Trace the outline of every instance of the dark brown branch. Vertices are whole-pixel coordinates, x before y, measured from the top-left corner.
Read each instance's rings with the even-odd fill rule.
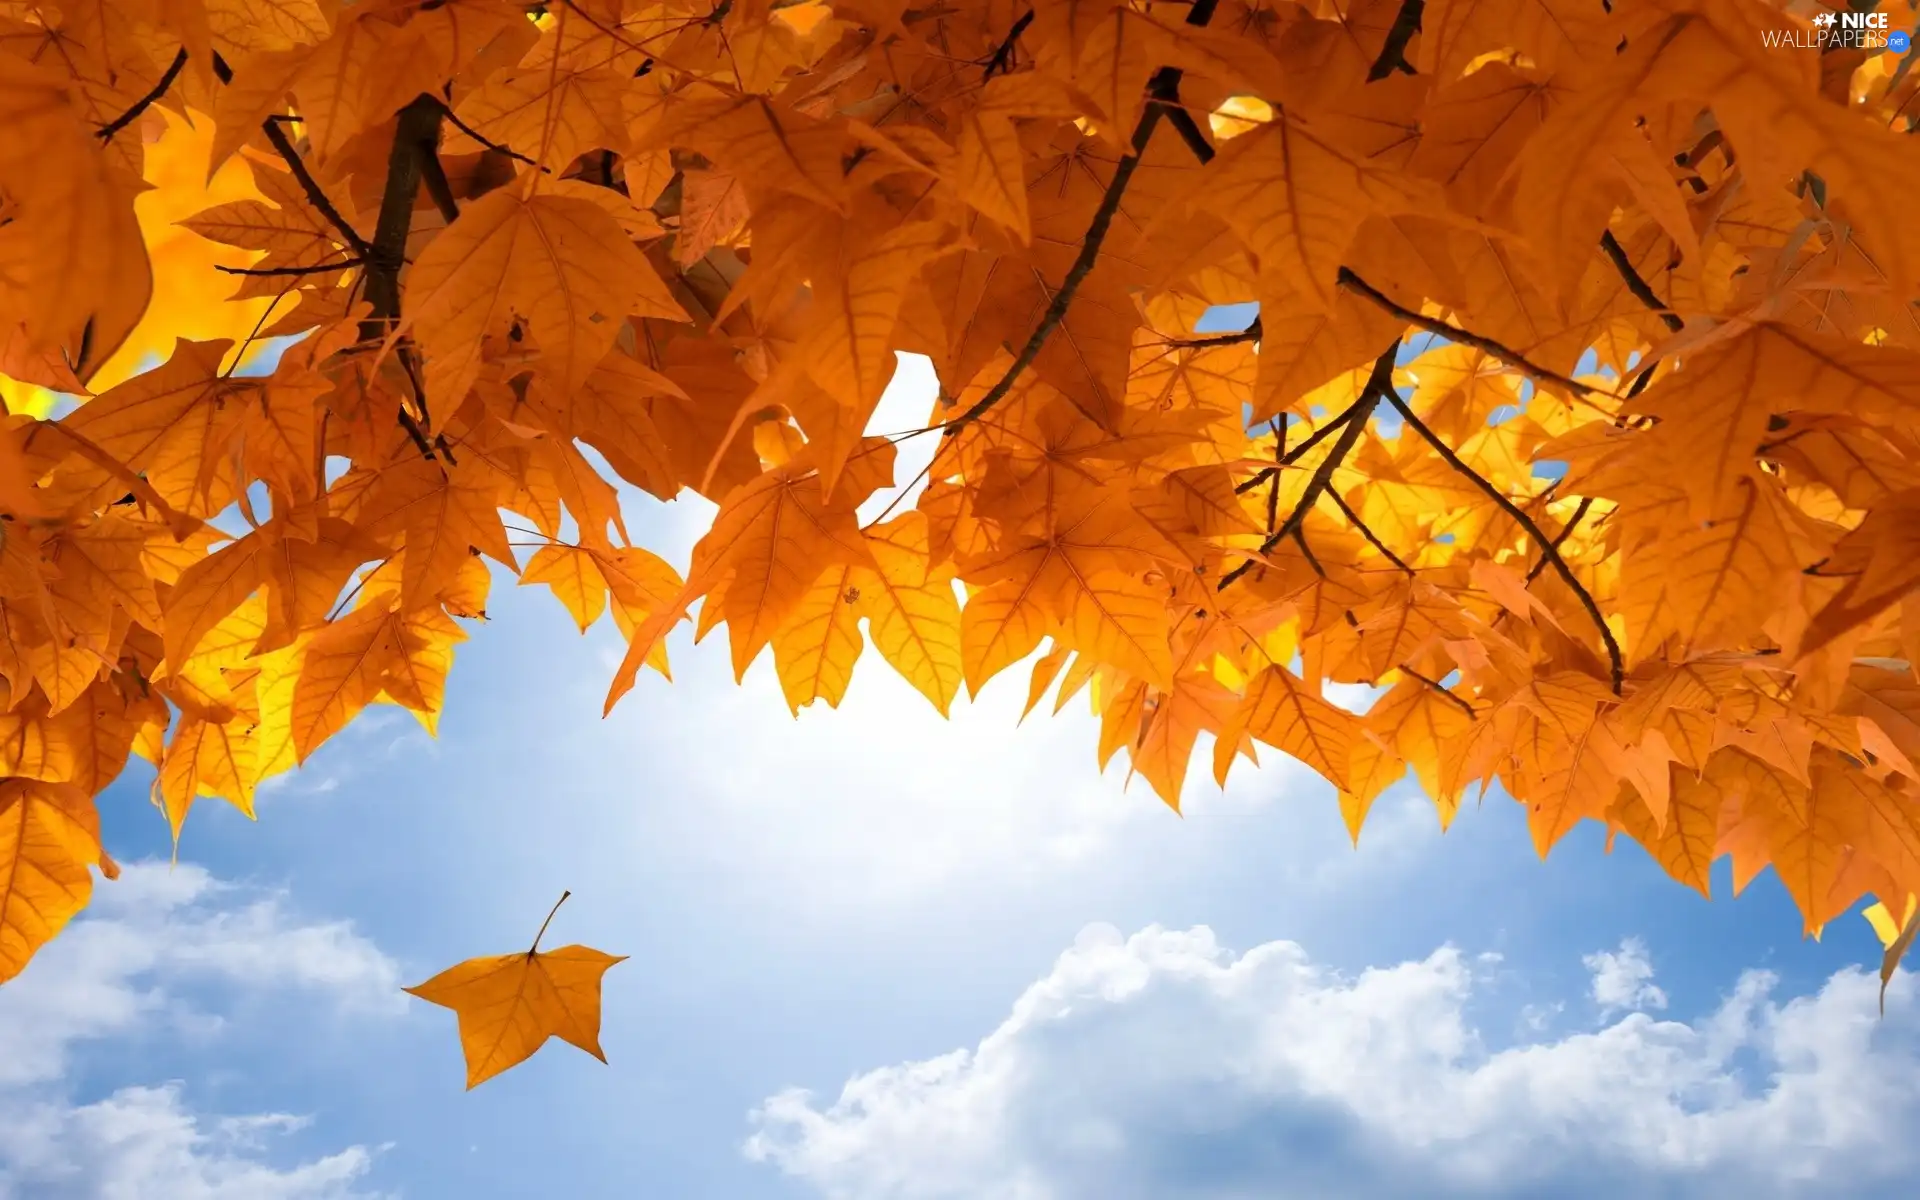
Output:
[[[492,141],[462,121],[445,102],[440,102],[443,118],[453,125],[462,133],[488,150],[498,153],[535,168],[546,174],[552,174],[550,170],[533,159],[512,149],[506,145]]]
[[[367,251],[366,295],[374,310],[360,328],[363,341],[385,336],[386,327],[400,316],[399,273],[404,265],[406,244],[411,228],[414,203],[423,178],[425,158],[436,151],[444,104],[424,93],[400,110],[397,128],[389,154],[388,169],[373,242]]]
[[[1167,119],[1197,160],[1204,165],[1215,157],[1216,152],[1192,114],[1179,103],[1177,92],[1173,95],[1164,99],[1156,97],[1166,108]]]
[[[269,116],[261,126],[270,144],[286,163],[311,204],[340,234],[343,242],[359,257],[364,259],[370,256],[371,247],[334,206],[310,171],[278,121]],[[213,55],[213,68],[217,78],[224,84],[232,83],[233,71],[217,51]]]
[[[1303,442],[1287,451],[1277,461],[1275,466],[1264,468],[1249,479],[1236,486],[1236,492],[1244,494],[1278,473],[1278,468],[1290,465],[1308,453],[1322,441],[1342,428],[1360,410],[1357,404],[1345,410],[1331,421],[1317,429]]]
[[[1478,713],[1471,703],[1436,681],[1404,664],[1400,664],[1397,669],[1407,676],[1416,680],[1464,710],[1470,718],[1477,719]]]
[[[1349,268],[1342,266],[1337,277],[1338,285],[1368,300],[1392,315],[1418,328],[1459,343],[1475,347],[1530,376],[1538,382],[1550,383],[1584,397],[1594,394],[1595,389],[1532,363],[1518,352],[1494,340],[1406,308],[1379,291]]]
[[[1260,547],[1259,554],[1265,556],[1283,540],[1297,532],[1321,494],[1330,487],[1333,474],[1343,463],[1366,427],[1371,413],[1382,396],[1393,398],[1391,373],[1398,346],[1397,342],[1376,360],[1373,370],[1361,395],[1334,423],[1340,427],[1340,435],[1326,457],[1315,469],[1294,509],[1280,527],[1271,531]],[[1223,590],[1255,565],[1255,559],[1248,559],[1221,578],[1216,590]]]
[[[1443,440],[1424,424],[1405,402],[1389,389],[1387,399],[1400,414],[1406,425],[1431,445],[1449,466],[1464,476],[1490,498],[1543,548],[1543,556],[1578,598],[1598,631],[1608,656],[1613,693],[1621,694],[1624,675],[1623,657],[1619,644],[1590,591],[1580,582],[1559,552],[1558,544],[1548,537],[1534,519],[1512,501],[1507,495],[1463,461]]]
[[[1630,400],[1640,395],[1653,380],[1659,361],[1658,357],[1650,357],[1646,364],[1642,366],[1625,394],[1625,398]]]
[[[334,262],[304,266],[293,266],[270,268],[239,268],[215,265],[215,271],[238,276],[266,277],[277,276],[300,276],[318,274],[355,267],[362,264],[362,259],[355,257]]]
[[[1400,570],[1410,575],[1416,574],[1414,570],[1381,540],[1340,495],[1336,489],[1328,488],[1326,494],[1349,522],[1362,534],[1366,541]]]
[[[1593,502],[1592,497],[1583,497],[1573,514],[1547,547],[1548,554],[1544,554],[1530,569],[1526,577],[1526,583],[1532,584],[1550,563],[1549,554],[1557,555],[1563,546],[1589,511]]]
[[[109,141],[118,133],[136,120],[168,91],[188,61],[188,51],[182,47],[153,88],[134,103],[127,111],[97,130],[96,135],[104,142]]]
[[[439,158],[436,147],[423,148],[421,160],[422,178],[430,197],[446,222],[450,224],[457,220],[460,211],[444,168]]]
[[[947,437],[956,434],[1003,400],[1061,322],[1081,283],[1094,267],[1119,205],[1161,118],[1169,107],[1164,103],[1148,101],[1130,139],[1130,152],[1121,158],[1083,238],[1081,248],[1038,325],[1002,378],[976,403],[944,426]],[[1156,97],[1162,94],[1176,95],[1183,72],[1178,68],[1163,66],[1156,72],[1152,88]],[[1186,24],[1198,27],[1210,22],[1218,0],[1197,0],[1187,13]]]
[[[1626,284],[1630,293],[1644,305],[1656,313],[1670,332],[1680,332],[1685,324],[1659,297],[1632,264],[1624,248],[1610,229],[1603,232],[1600,241],[1601,248]]]
[[[1276,439],[1275,452],[1275,461],[1268,493],[1265,523],[1265,529],[1271,531],[1275,526],[1277,519],[1277,507],[1281,481],[1280,476],[1279,465],[1285,458],[1285,439],[1286,421],[1284,414],[1273,418],[1268,424]]]
[[[1034,20],[1035,12],[1030,8],[1012,25],[1008,33],[989,59],[984,70],[983,80],[991,80],[996,73],[1005,72],[1009,68],[1013,51],[1019,38]]]
[[[976,403],[945,425],[945,434],[951,437],[993,408],[1009,393],[1017,380],[1034,359],[1063,319],[1081,283],[1093,269],[1118,207],[1162,112],[1160,105],[1148,104],[1132,137],[1132,152],[1121,159],[1083,239],[1080,253],[1068,270],[1042,318],[1012,364],[997,383]]]
[[[1262,334],[1261,320],[1256,316],[1252,323],[1244,330],[1218,336],[1170,340],[1166,346],[1175,349],[1206,349],[1260,341]]]
[[[1389,29],[1383,47],[1370,69],[1367,77],[1368,83],[1384,79],[1396,70],[1411,76],[1418,73],[1405,57],[1405,51],[1412,38],[1421,31],[1424,6],[1424,0],[1403,0],[1394,24]]]

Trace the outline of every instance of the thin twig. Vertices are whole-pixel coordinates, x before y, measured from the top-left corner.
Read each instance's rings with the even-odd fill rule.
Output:
[[[1478,713],[1472,704],[1438,682],[1404,664],[1400,664],[1397,669],[1406,675],[1416,680],[1463,709],[1471,719],[1477,719]]]
[[[1204,337],[1171,340],[1166,343],[1168,348],[1179,349],[1207,349],[1260,341],[1262,334],[1261,320],[1256,316],[1252,323],[1243,330],[1214,337]]]
[[[1390,561],[1397,568],[1410,575],[1416,574],[1414,570],[1381,540],[1340,495],[1336,489],[1328,488],[1325,494],[1330,498],[1345,517],[1375,549]]]
[[[1603,251],[1622,278],[1632,295],[1659,316],[1664,325],[1672,332],[1680,332],[1685,324],[1660,298],[1632,264],[1623,247],[1610,229],[1603,232],[1600,242]]]
[[[314,207],[340,234],[344,243],[363,259],[370,256],[371,247],[331,202],[278,122],[270,117],[262,123],[262,128],[269,142],[284,161]],[[233,71],[216,50],[213,55],[213,67],[217,78],[224,84],[232,83]]]
[[[1593,501],[1592,497],[1582,497],[1576,509],[1559,533],[1554,537],[1548,547],[1550,553],[1556,555],[1591,508]],[[1549,556],[1545,554],[1531,567],[1525,579],[1526,583],[1532,584],[1549,564]]]
[[[1307,454],[1323,440],[1337,431],[1360,410],[1357,404],[1339,414],[1331,421],[1316,430],[1297,446],[1285,451],[1284,456],[1278,459],[1275,466],[1263,468],[1251,478],[1236,486],[1236,492],[1244,494],[1278,473],[1278,468],[1290,465]]]
[[[231,275],[259,277],[311,275],[352,268],[363,264],[363,260],[357,256],[335,262],[303,266],[293,266],[270,268],[238,268],[215,264],[214,270]]]
[[[956,434],[1004,399],[1062,321],[1081,283],[1091,273],[1125,192],[1161,118],[1170,109],[1163,103],[1148,101],[1130,139],[1130,152],[1121,158],[1083,238],[1079,254],[1067,272],[1038,325],[1000,380],[977,402],[946,425],[947,436]],[[1210,22],[1218,0],[1196,0],[1185,21],[1196,28]],[[1182,73],[1179,68],[1162,66],[1155,74],[1155,91],[1176,90]]]
[[[1405,424],[1430,444],[1449,466],[1472,482],[1513,519],[1543,548],[1543,555],[1577,597],[1598,631],[1608,655],[1613,694],[1621,694],[1624,676],[1623,656],[1619,644],[1591,593],[1572,571],[1559,552],[1557,545],[1526,512],[1517,506],[1506,494],[1468,465],[1437,435],[1423,423],[1405,402],[1389,389],[1387,399],[1400,414]]]
[[[552,174],[551,170],[530,157],[520,153],[503,144],[492,141],[462,121],[445,101],[440,101],[443,118],[468,137],[489,150],[534,167],[543,173]]]
[[[1369,83],[1384,79],[1396,70],[1411,76],[1418,73],[1405,57],[1405,51],[1412,38],[1421,31],[1424,6],[1424,0],[1403,0],[1393,25],[1389,29],[1381,51],[1372,65],[1367,77]]]
[[[1494,340],[1406,308],[1382,293],[1349,268],[1344,266],[1339,269],[1337,283],[1407,323],[1455,342],[1475,347],[1541,382],[1550,383],[1568,390],[1582,397],[1590,396],[1597,390],[1535,364],[1518,352]]]
[[[1005,72],[1009,67],[1013,51],[1019,38],[1033,21],[1035,16],[1034,10],[1029,9],[1012,25],[1007,35],[996,49],[986,65],[982,81],[990,80],[998,72]]]
[[[182,47],[153,88],[139,99],[125,112],[96,131],[96,135],[104,142],[109,141],[119,132],[134,122],[167,92],[188,61],[188,51]]]
[[[1330,486],[1333,474],[1341,466],[1366,427],[1373,408],[1382,397],[1393,398],[1392,369],[1398,346],[1397,342],[1376,360],[1373,371],[1360,397],[1335,422],[1342,428],[1339,438],[1309,480],[1297,504],[1284,523],[1268,535],[1258,551],[1261,556],[1268,554],[1280,542],[1298,531],[1320,494]],[[1223,577],[1215,590],[1223,590],[1251,569],[1256,559],[1247,559]]]
[[[1215,157],[1216,152],[1192,114],[1180,104],[1176,94],[1161,101],[1166,107],[1167,119],[1199,162],[1204,165]]]

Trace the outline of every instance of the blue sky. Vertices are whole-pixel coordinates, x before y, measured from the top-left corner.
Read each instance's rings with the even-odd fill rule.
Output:
[[[1874,1018],[1876,942],[1855,914],[1812,943],[1772,875],[1709,904],[1665,879],[1636,848],[1585,829],[1538,863],[1517,805],[1495,794],[1441,837],[1429,806],[1405,784],[1380,802],[1357,851],[1349,846],[1328,787],[1284,762],[1237,774],[1224,796],[1197,775],[1184,818],[1093,762],[1094,726],[1081,705],[1016,726],[1025,674],[1009,673],[947,723],[876,660],[863,661],[844,707],[789,716],[764,658],[736,688],[720,645],[675,640],[675,684],[650,675],[607,721],[598,712],[621,644],[605,622],[582,639],[545,589],[496,586],[487,625],[462,649],[437,742],[403,713],[376,710],[260,801],[257,824],[214,802],[197,807],[171,870],[165,828],[135,768],[103,800],[108,846],[130,868],[0,999],[0,1198],[319,1200],[373,1197],[978,1197],[996,1200],[1378,1196],[1913,1194],[1920,1181],[1910,1134],[1920,1113],[1914,989],[1897,979],[1885,1023]],[[605,1066],[563,1045],[466,1094],[452,1015],[398,993],[459,959],[522,947],[563,888],[574,892],[547,937],[631,956],[606,976]],[[710,508],[634,504],[637,538],[682,563]],[[876,429],[914,425],[916,375],[876,418]]]

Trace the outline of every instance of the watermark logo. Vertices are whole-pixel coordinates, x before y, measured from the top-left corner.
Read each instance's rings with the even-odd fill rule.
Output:
[[[1911,43],[1911,33],[1891,30],[1889,13],[1860,11],[1821,11],[1810,18],[1811,29],[1762,30],[1763,44],[1770,48],[1797,49],[1820,51],[1851,48],[1872,52],[1907,53]]]

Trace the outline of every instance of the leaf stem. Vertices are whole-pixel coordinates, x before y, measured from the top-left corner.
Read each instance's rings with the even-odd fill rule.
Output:
[[[528,958],[532,958],[537,951],[539,943],[559,908],[570,896],[570,890],[565,890],[547,915],[527,953]]]

